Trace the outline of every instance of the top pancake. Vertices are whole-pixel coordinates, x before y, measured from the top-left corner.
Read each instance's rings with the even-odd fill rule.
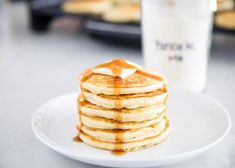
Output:
[[[92,93],[96,94],[113,95],[134,94],[150,92],[160,89],[164,89],[166,86],[166,82],[163,78],[163,77],[152,74],[141,68],[142,69],[136,69],[136,71],[128,76],[124,78],[108,75],[96,73],[92,73],[92,69],[88,69],[86,72],[81,75],[81,80],[80,84],[81,88],[89,91]],[[120,69],[122,68],[121,66]]]

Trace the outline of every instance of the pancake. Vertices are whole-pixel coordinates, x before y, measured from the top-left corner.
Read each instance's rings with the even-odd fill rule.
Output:
[[[170,129],[169,122],[167,122],[165,126],[165,129],[159,133],[159,134],[152,137],[149,137],[145,139],[129,142],[112,142],[102,141],[97,139],[82,132],[79,135],[80,139],[85,143],[91,146],[102,149],[117,151],[123,151],[127,152],[134,151],[146,148],[154,145],[159,144],[164,141],[167,137],[170,131]]]
[[[139,22],[140,20],[140,8],[138,4],[136,5],[126,5],[116,6],[109,10],[108,10],[102,14],[102,19],[109,22],[115,22],[119,23],[130,22]]]
[[[109,109],[94,105],[84,100],[84,98],[80,95],[78,99],[78,109],[84,114],[89,116],[100,117],[104,118],[109,119],[115,120],[120,122],[133,121],[139,121],[150,120],[157,117],[158,116],[164,111],[166,110],[166,105],[164,104],[157,104],[150,106],[134,109]]]
[[[158,75],[154,76],[149,74],[146,72],[141,70],[137,70],[136,72],[125,78],[120,80],[120,79],[110,76],[101,74],[89,74],[91,73],[89,70],[87,71],[81,75],[81,78],[84,78],[84,76],[88,76],[87,79],[81,82],[81,87],[95,94],[115,95],[130,94],[134,94],[150,92],[160,89],[164,88],[166,86],[166,82],[163,77],[162,77]],[[117,91],[118,88],[118,93]]]
[[[137,129],[121,130],[114,130],[98,129],[90,128],[83,125],[80,126],[80,130],[86,134],[98,140],[109,142],[130,142],[145,139],[149,137],[155,136],[165,129],[165,125],[167,121],[168,120],[164,119],[160,121],[159,122],[147,127]]]
[[[97,95],[92,93],[85,90],[82,91],[82,93],[85,99],[89,102],[98,106],[100,106],[106,108],[112,109],[114,108],[119,109],[123,108],[132,109],[136,108],[145,107],[156,104],[164,104],[166,100],[167,96],[167,90],[165,89],[161,89],[163,90],[156,90],[152,92],[136,94],[126,95],[118,96],[112,95],[114,96],[106,95]]]
[[[168,92],[166,86],[166,82],[164,78],[158,75],[151,73],[140,66],[125,60],[116,59],[96,66],[85,71],[80,77],[79,85],[81,90],[81,92],[77,100],[78,111],[77,122],[78,136],[84,143],[98,148],[116,151],[132,151],[142,149],[160,143],[165,140],[169,133],[169,121],[166,115],[166,100],[168,96]]]
[[[218,25],[218,27],[230,30],[235,30],[235,9],[233,10],[227,11],[219,13],[215,15],[215,23],[217,27]]]
[[[63,11],[70,13],[74,13],[74,14],[78,13],[87,14],[99,15],[104,12],[108,10],[112,7],[112,2],[109,0],[72,0],[70,1],[66,1],[63,5],[62,7]]]
[[[158,122],[160,122],[163,118],[165,114],[164,112],[159,115],[159,116],[155,118],[150,120],[146,120],[139,122],[130,121],[128,122],[120,122],[113,120],[103,118],[99,117],[94,117],[85,115],[80,112],[78,118],[78,127],[80,124],[80,122],[84,125],[91,128],[104,129],[134,129],[146,127]]]
[[[139,4],[139,0],[111,0],[113,1],[115,5],[126,5],[135,4],[135,5]]]
[[[234,1],[232,0],[217,0],[217,11],[222,12],[220,11],[232,10],[234,7]]]

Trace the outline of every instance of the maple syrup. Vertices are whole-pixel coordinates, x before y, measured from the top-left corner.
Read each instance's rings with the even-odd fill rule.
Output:
[[[113,150],[112,153],[114,155],[120,156],[126,154],[128,152],[123,151]]]
[[[114,59],[116,60],[111,60],[113,61],[109,62],[102,64],[96,66],[95,68],[107,68],[111,70],[113,75],[114,76],[118,76],[119,78],[122,72],[122,69],[137,69],[137,67],[128,63],[124,60],[120,59]]]
[[[139,74],[140,74],[146,77],[154,79],[160,81],[164,81],[162,80],[164,79],[159,76],[146,72],[142,70],[137,70],[136,73]]]
[[[82,141],[78,135],[74,137],[73,140],[75,142],[82,142]]]

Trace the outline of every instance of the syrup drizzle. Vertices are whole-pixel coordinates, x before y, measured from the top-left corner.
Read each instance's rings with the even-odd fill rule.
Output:
[[[121,73],[122,73],[122,69],[139,69],[135,66],[130,64],[126,61],[122,59],[116,59],[112,60],[111,62],[109,62],[102,64],[96,66],[95,68],[107,68],[111,70],[113,75],[113,76],[120,77]]]
[[[89,103],[88,102],[84,100],[79,102],[79,106],[82,106],[80,107],[85,106]]]
[[[122,69],[137,69],[137,67],[129,64],[124,60],[117,59],[110,62],[99,65],[94,68],[107,68],[111,70],[114,77],[114,94],[116,95],[120,95],[120,85],[121,85],[123,81],[121,77]],[[111,152],[116,155],[121,155],[125,153],[120,151],[123,147],[122,143],[116,143],[119,142],[123,142],[123,133],[120,131],[118,131],[115,136],[115,147],[114,151]],[[122,117],[120,111],[116,111],[115,116],[115,120],[120,122]],[[115,109],[120,109],[121,107],[121,100],[116,100],[115,103]],[[116,129],[121,129],[122,123],[118,122],[117,123],[115,126]]]
[[[159,76],[146,72],[142,70],[139,69],[135,72],[138,74],[140,74],[146,77],[154,79],[160,81],[164,81],[162,80],[164,79]]]
[[[161,77],[154,74],[152,74],[143,70],[138,67],[134,65],[129,64],[128,62],[122,59],[115,59],[109,62],[98,65],[91,69],[89,69],[84,73],[83,74],[81,79],[81,83],[86,81],[86,80],[90,78],[90,77],[93,73],[92,70],[98,68],[106,68],[111,70],[112,71],[112,75],[116,77],[120,77],[121,73],[122,73],[122,69],[136,69],[135,73],[140,74],[146,77],[154,79],[159,81],[163,81],[164,79]]]
[[[92,73],[92,69],[89,69],[87,70],[83,73],[81,77],[81,81],[80,86],[81,84],[82,83],[88,80],[91,76],[93,72]]]

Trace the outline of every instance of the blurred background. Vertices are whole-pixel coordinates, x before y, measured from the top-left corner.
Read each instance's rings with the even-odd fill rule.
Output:
[[[96,64],[106,61],[113,58],[124,58],[137,63],[143,65],[141,49],[141,34],[140,23],[141,17],[139,0],[73,0],[69,1],[53,0],[0,0],[0,121],[0,167],[63,167],[67,166],[72,167],[77,167],[78,163],[57,154],[49,150],[38,141],[33,134],[31,129],[30,122],[32,116],[36,108],[46,101],[54,97],[65,93],[77,91],[77,78],[81,71]],[[214,15],[212,40],[212,44],[209,64],[207,85],[204,92],[220,101],[230,111],[233,121],[235,121],[234,107],[235,91],[235,0],[217,0],[217,10]],[[234,145],[235,133],[233,128],[230,135],[223,143],[212,151],[201,157],[183,163],[178,167],[191,167],[193,164],[196,167],[231,167],[235,165],[235,143]],[[79,163],[82,167],[86,164]]]
[[[77,49],[81,47],[87,43],[88,45],[97,44],[97,45],[105,43],[102,47],[108,46],[105,48],[108,50],[112,47],[130,48],[135,54],[140,55],[141,41],[141,33],[140,24],[141,16],[139,0],[96,0],[92,1],[80,0],[70,0],[65,1],[59,0],[5,0],[1,0],[1,19],[1,46],[7,45],[22,45],[27,48],[19,47],[19,51],[24,52],[25,58],[33,48],[39,50],[33,55],[43,53],[39,56],[29,57],[23,61],[36,60],[40,57],[53,57],[57,54],[57,58],[65,52],[70,55],[77,55]],[[221,47],[225,50],[234,46],[235,26],[235,6],[234,0],[217,0],[217,10],[215,13],[213,25],[213,40],[212,47],[219,49]],[[13,61],[15,60],[10,58],[11,53],[4,46],[1,52],[7,52],[7,54],[2,54],[2,62]],[[113,57],[122,57],[121,54],[113,53]],[[48,55],[49,48],[52,53],[55,52],[54,56]],[[102,50],[100,54],[96,54],[102,57]],[[91,50],[79,52],[91,52]],[[57,50],[52,50],[54,46]],[[28,42],[32,45],[27,46]],[[20,44],[17,40],[21,41]],[[73,48],[72,46],[78,46]],[[62,52],[56,52],[60,50]],[[63,50],[69,50],[68,52]]]
[[[141,41],[140,35],[141,36],[140,22],[141,18],[140,5],[140,0],[94,0],[90,1],[84,0],[28,0],[1,0],[1,20],[2,28],[9,26],[12,29],[18,29],[22,28],[31,33],[44,33],[43,36],[47,33],[60,31],[60,33],[79,33],[87,35],[90,37],[105,41],[131,45],[135,45],[139,49]],[[221,35],[221,38],[230,36],[234,36],[235,28],[235,4],[234,0],[217,0],[217,9],[215,13],[213,25],[213,31],[214,35]]]

